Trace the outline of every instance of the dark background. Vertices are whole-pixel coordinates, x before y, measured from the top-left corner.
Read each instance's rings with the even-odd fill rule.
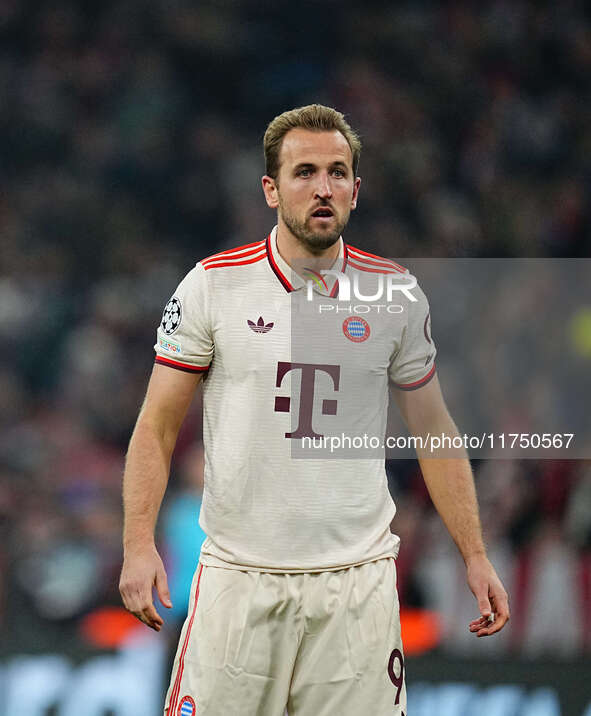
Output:
[[[50,650],[73,655],[98,646],[80,631],[81,619],[101,607],[120,604],[117,586],[121,557],[120,482],[124,455],[153,360],[154,331],[163,307],[178,281],[198,260],[221,249],[262,239],[275,222],[262,197],[262,136],[269,120],[286,109],[316,101],[341,109],[363,140],[360,202],[345,233],[349,243],[398,260],[413,257],[584,257],[589,255],[591,19],[582,2],[399,3],[187,1],[54,2],[7,0],[0,4],[0,396],[0,630],[4,657]],[[583,461],[504,460],[474,463],[489,551],[511,594],[513,618],[505,632],[492,642],[470,639],[466,626],[475,612],[455,550],[434,513],[414,461],[389,463],[390,486],[399,508],[392,527],[404,540],[398,565],[402,606],[434,610],[441,615],[440,654],[482,660],[588,659],[591,646],[591,465]],[[180,436],[164,511],[177,527],[198,505],[201,476],[200,405],[197,399]],[[172,580],[182,584],[178,530],[162,530],[160,542]],[[576,678],[571,688],[591,699],[589,684]],[[172,617],[171,643],[183,609]]]

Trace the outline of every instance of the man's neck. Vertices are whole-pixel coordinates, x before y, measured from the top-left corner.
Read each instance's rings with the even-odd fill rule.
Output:
[[[332,267],[336,260],[339,254],[341,245],[341,239],[337,240],[334,244],[320,253],[313,253],[298,239],[292,233],[284,223],[280,221],[278,225],[277,236],[277,248],[280,255],[287,264],[296,272],[304,266],[314,270],[328,269]]]

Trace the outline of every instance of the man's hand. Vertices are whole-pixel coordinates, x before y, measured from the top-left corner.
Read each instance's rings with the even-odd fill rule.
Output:
[[[501,630],[510,617],[507,593],[504,588],[492,565],[485,555],[478,555],[469,559],[466,564],[467,568],[467,578],[468,584],[477,601],[481,616],[469,623],[469,630],[479,637],[491,635]]]
[[[158,632],[164,623],[162,618],[155,609],[152,596],[152,589],[155,585],[161,604],[168,608],[172,607],[165,568],[154,544],[140,549],[130,549],[126,550],[119,586],[124,605],[130,612],[145,624]]]

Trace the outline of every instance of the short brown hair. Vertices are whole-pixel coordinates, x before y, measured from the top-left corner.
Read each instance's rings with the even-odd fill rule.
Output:
[[[357,174],[361,149],[361,141],[356,133],[347,122],[343,114],[332,108],[317,104],[313,104],[287,111],[274,118],[267,127],[263,140],[266,171],[267,175],[276,179],[279,171],[279,156],[284,137],[290,129],[301,128],[316,131],[329,131],[338,130],[345,137],[352,151],[354,176]]]

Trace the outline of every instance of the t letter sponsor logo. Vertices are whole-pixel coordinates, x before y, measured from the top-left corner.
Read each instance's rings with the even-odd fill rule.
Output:
[[[299,439],[304,437],[317,438],[322,436],[315,432],[312,425],[315,391],[315,381],[317,372],[324,372],[332,378],[335,392],[339,390],[340,372],[340,365],[279,362],[277,369],[276,387],[280,387],[284,377],[288,372],[296,370],[301,371],[301,382],[299,406],[298,423],[296,431],[284,434],[286,438]],[[275,401],[275,412],[290,412],[291,398],[287,396],[276,396]],[[322,399],[322,415],[337,415],[337,401],[333,399]]]

